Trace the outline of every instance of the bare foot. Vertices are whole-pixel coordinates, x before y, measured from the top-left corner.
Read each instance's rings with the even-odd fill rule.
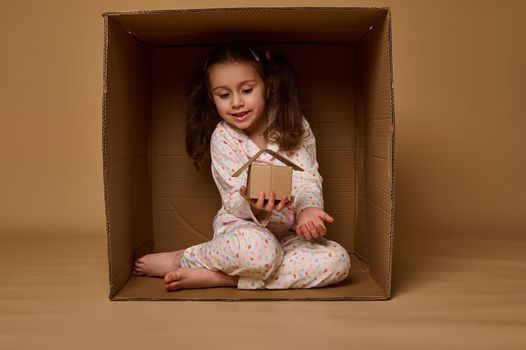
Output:
[[[231,276],[219,271],[213,271],[203,268],[179,268],[166,274],[164,278],[166,290],[171,291],[182,289],[203,288],[226,286],[237,286],[239,276]]]
[[[184,250],[178,250],[180,251],[158,253],[148,254],[136,260],[133,275],[144,275],[156,277],[163,277],[169,272],[181,267],[181,263],[180,262],[184,252]]]

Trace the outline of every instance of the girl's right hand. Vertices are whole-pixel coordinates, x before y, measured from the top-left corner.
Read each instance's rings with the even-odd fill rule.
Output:
[[[250,204],[253,211],[255,215],[260,215],[272,213],[273,210],[280,211],[286,206],[286,207],[290,208],[294,200],[294,196],[290,197],[282,196],[280,202],[275,206],[275,196],[273,192],[269,194],[267,202],[265,206],[265,193],[261,192],[257,200],[248,198],[247,190],[245,186],[242,186],[239,191],[241,196],[247,200]]]

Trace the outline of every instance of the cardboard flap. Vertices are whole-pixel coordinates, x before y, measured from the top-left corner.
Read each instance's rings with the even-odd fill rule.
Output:
[[[264,152],[268,153],[279,160],[283,163],[291,167],[295,170],[299,171],[303,171],[303,169],[285,157],[272,150],[268,149],[263,149],[265,150],[261,150],[244,164],[241,168],[236,171],[232,176],[235,177],[239,176],[244,170]]]

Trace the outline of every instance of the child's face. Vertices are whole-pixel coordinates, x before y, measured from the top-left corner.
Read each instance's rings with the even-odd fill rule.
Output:
[[[246,132],[248,136],[259,135],[267,126],[266,116],[264,115],[265,107],[265,86],[262,79],[253,65],[246,63],[241,63],[227,62],[212,65],[209,69],[209,83],[212,96],[219,114],[226,122]]]

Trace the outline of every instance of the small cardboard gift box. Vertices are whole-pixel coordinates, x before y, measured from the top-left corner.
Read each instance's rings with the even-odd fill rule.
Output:
[[[293,162],[274,151],[269,149],[260,150],[239,169],[231,176],[236,177],[248,168],[247,185],[247,196],[251,199],[258,199],[260,192],[265,193],[265,203],[268,199],[268,195],[273,191],[275,195],[275,202],[280,202],[282,196],[291,197],[292,189],[293,170],[302,171],[304,170]],[[264,153],[268,153],[282,162],[286,166],[259,164],[252,164]]]
[[[383,300],[390,299],[394,226],[395,172],[395,125],[392,57],[391,52],[391,16],[389,8],[335,7],[290,7],[259,8],[178,9],[104,13],[104,69],[102,129],[104,192],[108,248],[110,300]],[[327,238],[341,244],[350,254],[352,267],[348,278],[337,285],[311,289],[285,290],[239,290],[235,288],[212,288],[166,292],[162,279],[133,275],[134,258],[146,253],[179,250],[211,240],[213,219],[221,205],[221,197],[206,163],[198,172],[185,150],[185,102],[188,83],[194,70],[202,67],[212,47],[219,43],[236,39],[254,41],[266,48],[280,52],[291,62],[298,74],[305,105],[305,115],[315,135],[317,159],[323,182],[324,210],[336,219],[328,228]],[[192,3],[178,3],[182,8]]]

